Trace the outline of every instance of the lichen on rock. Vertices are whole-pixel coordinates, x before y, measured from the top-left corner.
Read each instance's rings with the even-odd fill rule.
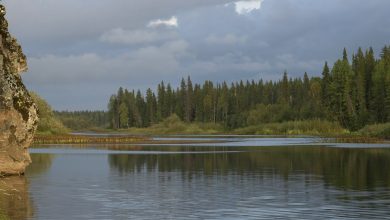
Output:
[[[21,47],[15,38],[11,36],[8,30],[8,23],[5,17],[6,13],[5,7],[0,4],[0,175],[22,174],[27,166],[32,162],[28,152],[28,148],[32,143],[35,132],[37,128],[38,120],[37,108],[22,81],[20,73],[27,71],[27,61],[26,57],[23,53]]]

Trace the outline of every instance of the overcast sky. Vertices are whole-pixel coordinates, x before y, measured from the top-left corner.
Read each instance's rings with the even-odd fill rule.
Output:
[[[7,8],[7,16],[12,34],[20,41],[28,58],[29,71],[22,76],[28,88],[37,92],[46,99],[56,110],[105,110],[109,96],[117,91],[120,86],[131,89],[140,89],[153,88],[162,80],[177,86],[181,78],[190,75],[195,83],[210,79],[217,82],[235,80],[260,79],[273,80],[281,78],[282,74],[286,69],[291,77],[302,76],[305,71],[314,76],[320,75],[324,61],[333,62],[341,56],[343,46],[347,48],[350,54],[360,46],[365,49],[371,46],[378,52],[386,44],[390,44],[390,0],[330,0],[324,1],[302,0],[253,0],[243,1],[217,0],[49,0],[6,0],[2,2]]]

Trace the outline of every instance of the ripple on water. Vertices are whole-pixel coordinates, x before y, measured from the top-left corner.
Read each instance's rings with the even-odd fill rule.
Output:
[[[390,170],[390,149],[372,149],[326,148],[319,146],[288,146],[286,147],[237,147],[217,148],[213,146],[190,147],[164,146],[145,146],[126,151],[113,151],[105,149],[32,149],[34,162],[27,172],[29,196],[35,209],[33,219],[261,219],[390,219],[390,174],[384,171]]]

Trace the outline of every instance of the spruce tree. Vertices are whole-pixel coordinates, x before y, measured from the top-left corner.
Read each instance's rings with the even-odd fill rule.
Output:
[[[366,83],[366,109],[369,110],[371,109],[370,104],[371,104],[372,96],[372,91],[373,93],[372,87],[373,81],[372,83],[373,77],[373,75],[375,68],[376,63],[374,55],[373,49],[371,46],[370,48],[367,52],[366,50],[365,59],[365,65],[366,77],[365,75]]]
[[[345,62],[349,63],[349,61],[346,48],[344,48],[343,51],[343,61],[347,61]]]
[[[330,91],[330,86],[329,88],[331,82],[330,73],[329,67],[327,62],[325,62],[322,73],[321,90],[321,94],[322,104],[325,108],[325,109],[329,110],[330,100],[330,95],[329,97]]]
[[[280,102],[282,104],[288,104],[289,102],[289,84],[287,72],[285,71],[283,75],[281,92],[282,93],[280,99],[281,97]]]

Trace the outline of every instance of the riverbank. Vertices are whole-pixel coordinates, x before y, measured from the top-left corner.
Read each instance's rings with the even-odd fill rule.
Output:
[[[85,145],[96,144],[129,144],[133,145],[142,144],[163,144],[161,145],[170,144],[192,144],[215,143],[220,143],[223,141],[205,140],[156,140],[149,136],[140,136],[120,134],[104,135],[98,133],[94,135],[81,135],[77,134],[57,135],[37,135],[34,139],[34,145],[43,145],[54,144],[58,145],[69,144]]]
[[[221,124],[215,123],[201,123],[203,122],[186,123],[177,118],[172,117],[146,128],[107,129],[92,129],[92,131],[99,133],[117,133],[137,135],[278,135],[293,136],[297,135],[320,136],[330,136],[334,137],[338,135],[346,135],[351,133],[336,123],[317,119],[313,120],[295,121],[291,121],[276,123],[269,123],[233,129],[227,128]]]
[[[385,124],[369,125],[360,130],[355,132],[351,132],[339,126],[337,123],[319,120],[297,121],[264,124],[229,130],[219,124],[209,123],[185,123],[181,121],[173,120],[169,121],[165,121],[147,128],[109,129],[92,129],[87,132],[81,132],[76,135],[69,134],[61,135],[55,135],[40,133],[35,137],[34,144],[119,144],[154,144],[158,143],[163,144],[176,144],[176,142],[161,143],[161,141],[154,141],[150,136],[169,135],[278,135],[290,137],[299,136],[313,136],[323,138],[324,142],[329,141],[341,143],[382,143],[387,142],[390,138],[390,123]],[[180,141],[179,144],[185,144],[186,142]],[[86,134],[91,133],[91,135]]]

